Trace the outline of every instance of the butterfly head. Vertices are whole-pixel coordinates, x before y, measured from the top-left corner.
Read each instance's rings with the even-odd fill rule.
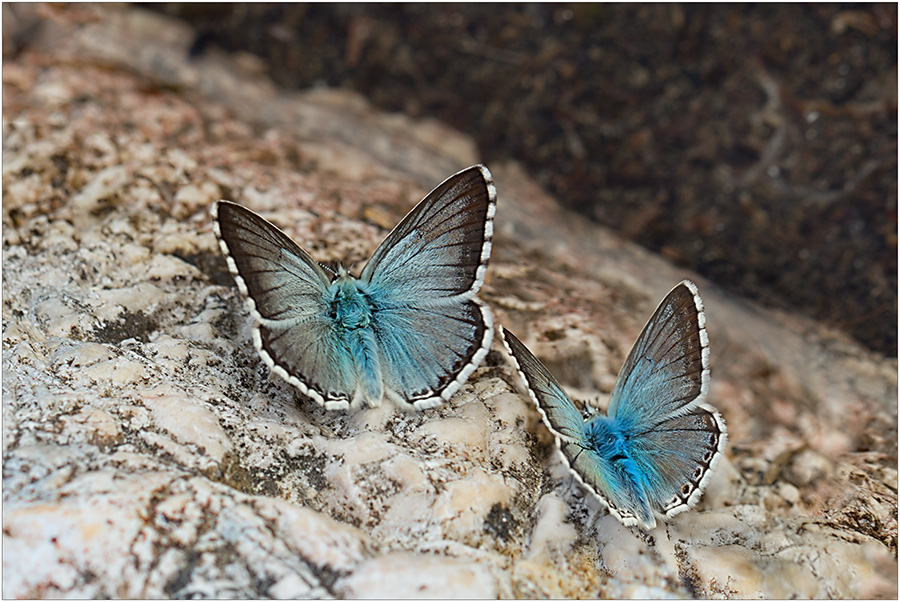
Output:
[[[591,420],[595,417],[601,415],[596,406],[592,404],[585,400],[579,405],[579,409],[583,417],[586,422]]]
[[[336,271],[330,270],[334,275],[332,279],[332,283],[333,282],[348,280],[355,280],[354,276],[341,264],[338,264]]]

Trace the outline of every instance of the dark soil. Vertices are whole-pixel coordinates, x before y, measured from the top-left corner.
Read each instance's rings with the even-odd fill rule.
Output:
[[[343,86],[358,90],[385,109],[438,118],[475,137],[486,162],[507,157],[518,159],[564,204],[732,290],[773,306],[794,309],[845,330],[867,346],[892,357],[897,355],[897,5],[583,4],[409,4],[211,5],[173,4],[153,7],[184,18],[198,29],[197,54],[212,45],[255,53],[268,63],[271,76],[284,87]]]

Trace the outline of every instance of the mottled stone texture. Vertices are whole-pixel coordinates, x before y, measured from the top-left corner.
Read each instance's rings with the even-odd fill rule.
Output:
[[[730,447],[699,508],[648,535],[624,528],[570,478],[498,345],[450,404],[415,415],[385,407],[352,413],[327,413],[269,374],[251,346],[248,316],[217,250],[209,222],[209,205],[221,196],[247,205],[281,226],[319,260],[359,265],[403,214],[443,177],[479,160],[470,141],[438,124],[378,113],[345,91],[282,94],[255,70],[252,57],[187,58],[193,33],[176,22],[122,6],[4,7],[3,132],[3,597],[541,597],[545,596],[896,597],[897,591],[897,362],[868,354],[839,334],[794,316],[763,312],[698,280],[708,311],[713,381],[710,397],[729,423]],[[491,165],[500,192],[494,253],[483,297],[575,395],[604,405],[628,348],[660,298],[686,274],[602,229],[563,212],[515,165]]]

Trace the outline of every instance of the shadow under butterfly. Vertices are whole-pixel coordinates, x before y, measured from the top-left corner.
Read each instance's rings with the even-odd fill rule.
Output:
[[[385,397],[405,409],[426,409],[446,401],[458,390],[485,357],[492,341],[493,321],[489,308],[475,295],[483,284],[491,247],[497,193],[489,170],[478,164],[447,178],[414,207],[377,248],[357,279],[340,266],[337,273],[316,263],[307,253],[270,222],[243,207],[223,200],[212,206],[213,227],[229,269],[246,300],[255,322],[253,333],[254,345],[270,369],[329,410],[379,406]]]
[[[554,377],[512,333],[501,327],[502,338],[532,399],[542,415],[572,473],[589,490],[626,526],[639,526],[647,531],[656,527],[657,519],[666,520],[692,507],[699,499],[725,449],[727,437],[725,423],[719,413],[704,401],[709,389],[709,351],[703,306],[696,285],[686,279],[670,291],[643,329],[628,356],[615,384],[606,415],[583,417]]]

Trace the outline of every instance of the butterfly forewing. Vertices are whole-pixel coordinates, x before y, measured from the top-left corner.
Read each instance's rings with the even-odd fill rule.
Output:
[[[708,390],[709,373],[708,364],[708,344],[703,307],[695,285],[688,281],[683,281],[672,290],[661,303],[643,329],[627,358],[614,387],[608,410],[609,416],[637,420],[644,424],[651,425],[666,417],[684,412],[693,404],[702,402]]]
[[[360,280],[378,286],[386,300],[397,297],[404,302],[412,300],[435,303],[444,303],[454,296],[469,293],[474,295],[484,282],[484,274],[490,253],[496,200],[496,191],[488,168],[478,165],[459,172],[438,186],[404,218],[377,249],[361,274]]]
[[[330,279],[305,251],[271,223],[241,206],[225,201],[220,201],[213,207],[214,229],[238,287],[244,295],[255,319],[254,342],[265,362],[280,376],[326,406],[345,407],[356,386],[356,376],[353,366],[334,333],[332,323],[327,317],[329,308],[326,302]]]
[[[278,320],[289,316],[294,319],[300,313],[307,316],[319,313],[324,309],[324,294],[329,285],[330,279],[308,254],[281,231],[259,216],[234,203],[220,201],[213,206],[213,225],[229,267],[242,293],[255,310],[265,319]]]
[[[583,417],[571,401],[559,383],[540,361],[509,331],[501,326],[501,333],[505,346],[514,360],[518,371],[525,384],[533,401],[541,413],[548,428],[564,442],[570,442],[577,446],[586,447]]]

